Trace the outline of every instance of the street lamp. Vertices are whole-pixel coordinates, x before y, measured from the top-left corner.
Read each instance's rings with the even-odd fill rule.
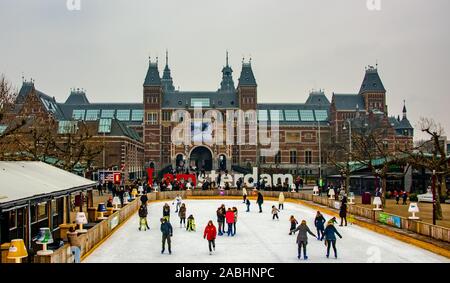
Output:
[[[432,192],[433,200],[432,198],[433,208],[433,225],[436,225],[436,195],[435,191],[436,181],[436,170],[433,170],[432,181]]]
[[[351,161],[352,145],[352,133],[351,120],[349,119],[348,118],[345,122],[348,123],[349,127],[349,160]],[[345,124],[344,122],[343,128],[343,130],[346,130],[347,129]]]
[[[318,122],[318,135],[319,151],[319,186],[321,187],[322,180],[321,163],[322,160],[321,159],[322,155],[321,157],[321,143],[320,126],[320,121],[316,121]]]

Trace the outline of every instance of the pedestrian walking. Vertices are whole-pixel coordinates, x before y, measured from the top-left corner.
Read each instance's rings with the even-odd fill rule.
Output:
[[[324,217],[323,216],[320,211],[317,211],[316,217],[315,218],[315,222],[314,222],[317,232],[317,239],[320,240],[323,235],[325,227],[324,229],[324,226],[326,221]]]
[[[228,209],[225,216],[228,227],[227,234],[229,236],[234,236],[233,232],[234,214],[234,213],[231,208],[228,208]]]
[[[298,259],[302,258],[301,257],[301,251],[303,247],[303,250],[304,260],[308,259],[306,248],[308,240],[307,235],[308,233],[313,236],[316,237],[316,235],[310,231],[309,227],[307,225],[305,220],[302,220],[301,225],[300,225],[295,229],[291,231],[294,233],[297,231],[299,232],[297,237],[298,251]]]
[[[272,217],[273,221],[276,217],[279,221],[278,211],[279,212],[281,211],[274,206],[276,205],[273,205],[272,208],[272,212],[273,218]]]
[[[172,225],[168,222],[166,218],[161,218],[161,225],[160,229],[162,234],[162,248],[161,253],[163,254],[165,250],[165,244],[167,241],[169,254],[171,254],[171,238],[173,235],[173,230]]]
[[[290,225],[291,223],[289,235],[292,235],[293,232],[294,234],[296,233],[292,231],[296,228],[296,227],[298,223],[299,222],[295,219],[294,215],[291,215],[289,221],[290,219]]]
[[[346,202],[342,202],[340,208],[339,215],[341,219],[341,221],[340,226],[342,227],[343,226],[343,222],[345,222],[345,226],[347,226],[347,206]]]
[[[341,239],[342,237],[336,229],[333,224],[333,221],[328,221],[328,222],[321,239],[322,241],[325,237],[325,244],[327,247],[327,252],[326,257],[329,258],[330,248],[332,245],[334,253],[336,259],[337,257],[336,240],[336,236],[334,235],[338,235]]]
[[[185,203],[182,203],[180,208],[178,214],[180,218],[180,229],[184,223],[185,228],[186,226],[186,207]]]
[[[404,191],[402,197],[402,201],[403,199],[402,205],[406,205],[407,204],[407,200],[408,194],[406,191]]]
[[[278,204],[278,209],[283,209],[284,211],[284,205],[285,197],[283,192],[280,192],[278,200],[279,206]]]
[[[394,192],[394,196],[396,201],[397,206],[399,204],[400,196],[399,192],[397,191],[399,190],[395,190]]]
[[[259,207],[259,213],[262,213],[262,205],[264,201],[263,194],[262,196],[261,192],[258,192],[257,199],[257,203]]]
[[[214,225],[212,220],[209,220],[209,221],[204,231],[204,239],[208,239],[209,253],[211,256],[213,249],[215,252],[215,240],[217,235],[217,231],[215,226]]]

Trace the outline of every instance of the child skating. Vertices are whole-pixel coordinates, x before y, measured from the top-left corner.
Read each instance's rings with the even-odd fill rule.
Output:
[[[272,217],[273,221],[276,217],[279,221],[278,211],[279,212],[281,211],[275,207],[275,205],[272,206],[272,210],[273,218]]]
[[[187,220],[187,225],[186,230],[189,232],[196,231],[195,219],[194,219],[193,215],[190,215]]]
[[[298,223],[298,222],[293,215],[291,215],[290,220],[290,225],[291,223],[289,235],[292,235],[293,232],[295,235],[295,231],[292,230],[295,230]]]

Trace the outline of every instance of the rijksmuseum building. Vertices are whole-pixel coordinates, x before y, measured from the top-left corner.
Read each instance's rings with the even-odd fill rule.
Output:
[[[233,71],[227,60],[222,70],[222,77],[218,90],[208,91],[182,91],[174,87],[174,82],[166,53],[166,62],[161,74],[157,61],[149,61],[148,69],[143,82],[143,100],[135,103],[91,103],[83,90],[73,89],[64,103],[57,103],[55,99],[34,89],[34,83],[25,82],[18,97],[22,100],[30,93],[34,93],[44,110],[50,113],[59,121],[72,121],[81,120],[98,124],[98,137],[107,137],[112,143],[120,141],[120,147],[107,147],[104,159],[100,157],[93,165],[98,168],[115,166],[134,176],[142,176],[145,167],[154,167],[156,171],[182,165],[187,165],[207,170],[248,168],[255,167],[284,171],[300,175],[318,174],[318,169],[327,170],[327,155],[324,144],[342,142],[348,144],[349,136],[348,132],[352,122],[363,117],[380,116],[386,129],[385,134],[386,146],[393,152],[399,147],[413,146],[413,129],[407,118],[405,106],[402,117],[389,116],[386,101],[386,92],[376,67],[370,66],[366,68],[359,91],[351,93],[333,93],[330,101],[323,91],[312,91],[305,102],[279,103],[265,103],[258,98],[258,89],[257,78],[250,62],[243,61],[237,83],[233,78]],[[204,144],[173,144],[171,136],[173,128],[183,119],[172,121],[172,112],[179,110],[189,111],[193,122],[202,118],[193,116],[195,107],[201,107],[203,112],[214,109],[220,111],[225,118],[227,110],[256,111],[258,123],[265,122],[270,126],[271,122],[279,122],[279,149],[276,154],[265,156],[261,154],[262,145],[228,143],[208,145]],[[234,137],[249,135],[235,130]],[[200,132],[209,126],[200,123]]]

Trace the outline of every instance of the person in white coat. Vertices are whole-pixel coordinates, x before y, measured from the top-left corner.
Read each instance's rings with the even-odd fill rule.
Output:
[[[285,198],[283,192],[280,192],[279,196],[278,201],[279,204],[278,209],[283,209],[284,211],[284,204]]]
[[[180,195],[178,194],[174,200],[173,205],[175,202],[176,206],[176,210],[175,212],[177,213],[181,205],[182,201],[182,199]]]
[[[247,191],[245,187],[243,187],[243,203],[246,203],[247,195]]]

